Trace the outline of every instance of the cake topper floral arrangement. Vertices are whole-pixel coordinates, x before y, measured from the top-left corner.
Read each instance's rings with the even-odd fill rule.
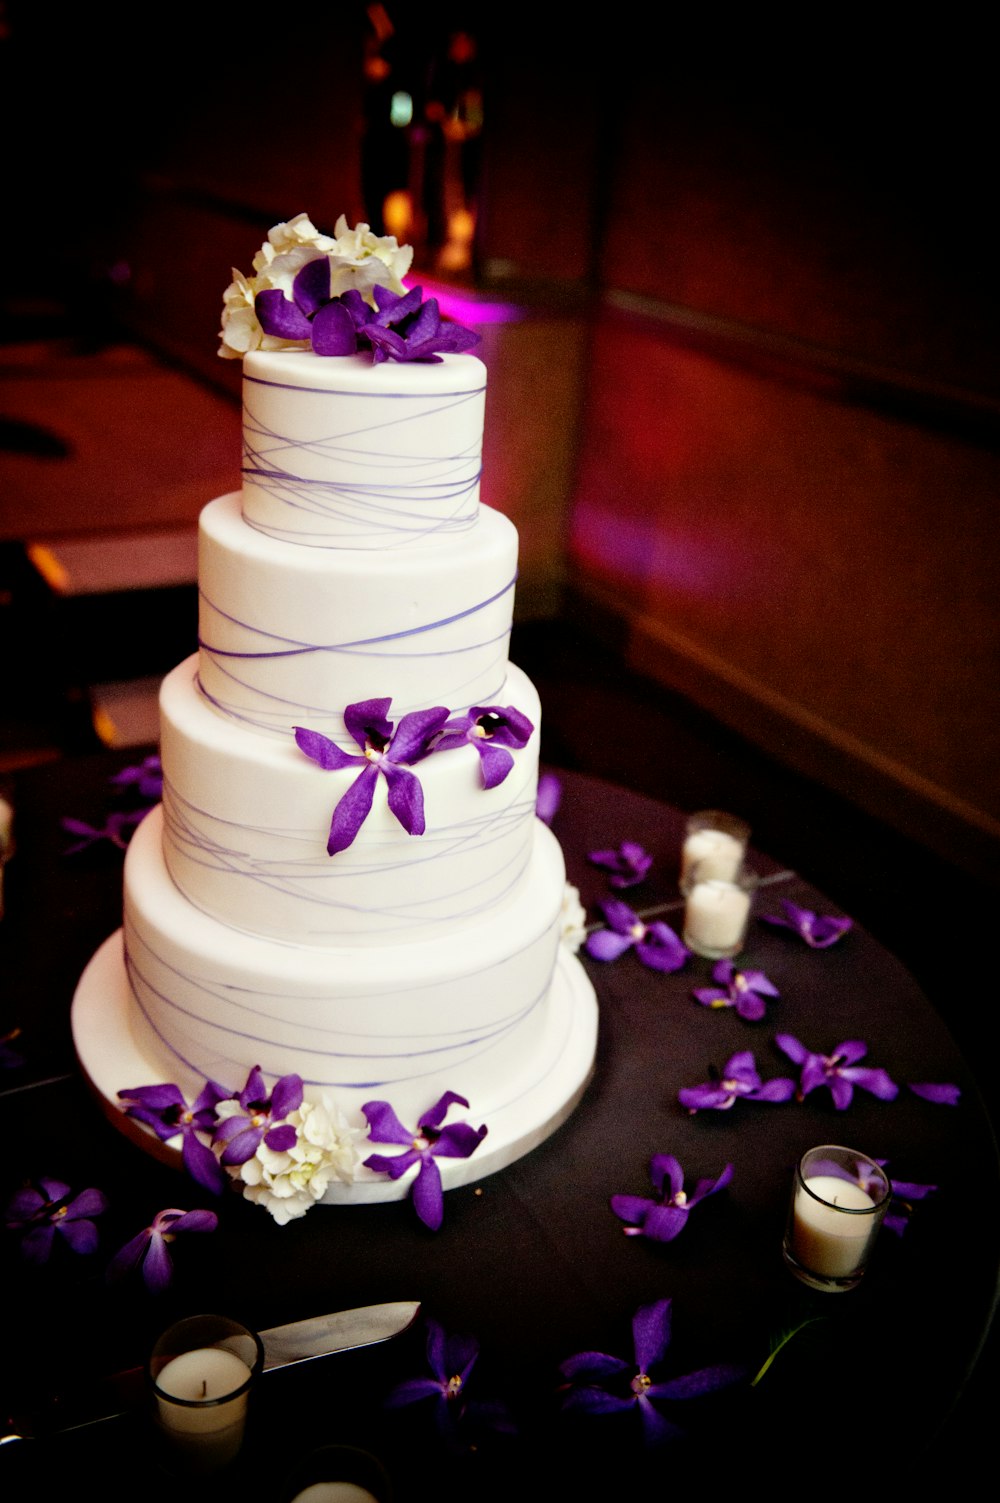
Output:
[[[375,364],[391,359],[403,362],[439,362],[443,353],[465,352],[478,342],[479,336],[461,325],[442,320],[436,298],[424,300],[421,287],[407,289],[402,282],[412,263],[412,247],[399,245],[394,235],[376,236],[365,222],[350,229],[343,214],[336,222],[334,238],[319,232],[305,213],[274,226],[253,260],[253,276],[248,278],[234,267],[232,282],[224,294],[219,355],[236,359],[253,350],[307,349],[320,356],[342,356],[370,350]]]

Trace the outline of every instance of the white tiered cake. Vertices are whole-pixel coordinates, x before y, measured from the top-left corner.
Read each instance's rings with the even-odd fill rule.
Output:
[[[596,1002],[581,965],[559,940],[566,873],[557,841],[535,815],[540,710],[533,684],[507,660],[518,540],[511,522],[478,502],[486,368],[471,354],[445,354],[437,363],[373,362],[370,355],[321,356],[305,349],[264,349],[244,359],[244,478],[242,491],[211,502],[200,516],[200,650],[165,679],[160,697],[164,803],[141,823],[125,857],[123,930],[108,940],[87,968],[73,1004],[74,1037],[82,1067],[114,1122],[156,1153],[162,1145],[123,1112],[118,1091],[169,1080],[193,1097],[208,1078],[236,1091],[257,1064],[268,1081],[300,1074],[308,1099],[331,1098],[353,1124],[366,1100],[387,1099],[404,1122],[415,1122],[446,1090],[460,1094],[489,1133],[472,1158],[441,1160],[445,1187],[490,1174],[537,1145],[565,1119],[580,1098],[593,1067]],[[488,787],[474,738],[412,765],[422,791],[424,832],[409,835],[389,805],[393,774],[378,778],[371,809],[347,848],[326,854],[332,812],[358,778],[367,754],[343,717],[348,705],[389,699],[389,721],[439,706],[460,717],[474,707],[512,707],[534,727],[502,781]],[[343,1203],[398,1198],[409,1186],[359,1167],[355,1183],[331,1185],[325,1198]],[[328,770],[299,750],[294,727],[320,733],[358,763]]]

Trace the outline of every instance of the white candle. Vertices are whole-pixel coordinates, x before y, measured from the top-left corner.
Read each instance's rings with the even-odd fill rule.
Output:
[[[310,1485],[296,1495],[291,1503],[379,1503],[374,1495],[367,1489],[358,1484],[348,1481],[322,1481]]]
[[[735,953],[741,946],[749,912],[751,899],[750,893],[733,882],[713,879],[706,881],[698,880],[686,899],[683,939],[689,949],[709,957]]]
[[[793,1215],[792,1250],[796,1259],[810,1272],[828,1278],[847,1278],[863,1263],[868,1240],[876,1223],[870,1215],[861,1216],[850,1213],[874,1210],[876,1202],[858,1185],[835,1175],[821,1175],[806,1178],[796,1192]]]
[[[683,885],[691,874],[696,864],[699,868],[699,878],[719,878],[730,882],[735,877],[744,856],[745,842],[723,831],[705,828],[695,831],[686,838],[682,850],[681,884]]]
[[[223,1348],[209,1347],[187,1351],[168,1361],[156,1375],[155,1382],[159,1422],[174,1443],[205,1467],[221,1466],[236,1456],[242,1441],[248,1405],[251,1370],[239,1356]],[[187,1403],[175,1403],[170,1400],[183,1400]]]

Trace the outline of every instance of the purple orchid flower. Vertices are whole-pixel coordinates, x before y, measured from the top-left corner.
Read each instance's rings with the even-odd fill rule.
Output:
[[[475,1151],[488,1132],[485,1124],[476,1129],[464,1121],[441,1126],[452,1104],[468,1108],[470,1102],[456,1093],[448,1091],[420,1117],[415,1133],[402,1125],[388,1101],[370,1101],[361,1108],[369,1124],[371,1141],[403,1145],[408,1151],[396,1156],[372,1155],[363,1162],[366,1167],[397,1180],[419,1163],[419,1169],[411,1188],[411,1198],[418,1217],[432,1230],[438,1230],[443,1220],[443,1193],[440,1173],[435,1157],[467,1158]]]
[[[884,1100],[893,1100],[898,1094],[898,1087],[882,1068],[858,1067],[857,1062],[867,1054],[867,1044],[862,1041],[846,1041],[837,1045],[831,1055],[823,1055],[812,1052],[793,1036],[784,1033],[775,1035],[775,1042],[782,1052],[800,1066],[800,1078],[797,1096],[800,1101],[817,1088],[827,1085],[837,1110],[845,1110],[851,1103],[854,1087],[858,1086]]]
[[[640,962],[648,967],[666,973],[675,972],[684,966],[690,953],[673,930],[663,921],[645,924],[635,912],[620,900],[608,900],[599,904],[610,927],[599,929],[589,935],[585,944],[586,951],[592,958],[603,961],[612,961],[634,946]]]
[[[654,1155],[649,1164],[650,1178],[660,1200],[627,1195],[611,1196],[610,1205],[616,1216],[628,1223],[623,1229],[626,1236],[643,1236],[661,1242],[671,1242],[684,1228],[691,1210],[702,1200],[727,1186],[733,1178],[733,1164],[727,1164],[717,1179],[703,1178],[698,1180],[689,1197],[683,1189],[683,1172],[677,1159],[671,1155]]]
[[[479,1400],[469,1400],[467,1390],[469,1379],[479,1355],[479,1344],[474,1338],[466,1336],[449,1336],[435,1319],[428,1318],[426,1352],[431,1374],[404,1381],[391,1391],[385,1401],[386,1407],[395,1409],[428,1399],[434,1400],[434,1417],[439,1430],[447,1442],[454,1447],[460,1440],[461,1433],[471,1422],[492,1430],[513,1432],[514,1426],[509,1412],[503,1404]]]
[[[203,1134],[211,1136],[217,1124],[216,1106],[222,1100],[231,1099],[231,1093],[209,1080],[193,1104],[189,1105],[177,1084],[163,1084],[118,1091],[119,1099],[132,1104],[125,1106],[125,1114],[149,1126],[160,1140],[165,1141],[182,1134],[182,1161],[187,1172],[201,1185],[214,1193],[221,1193],[227,1182],[226,1176],[214,1154],[198,1135]]]
[[[309,342],[317,355],[338,356],[355,354],[358,346],[355,324],[342,298],[331,297],[331,264],[326,256],[320,255],[305,264],[294,278],[291,300],[279,289],[266,289],[257,293],[254,302],[255,311],[264,333],[284,340]]]
[[[236,1098],[244,1114],[226,1117],[215,1129],[212,1142],[225,1144],[221,1158],[223,1165],[240,1165],[252,1158],[262,1140],[275,1152],[287,1151],[297,1140],[296,1129],[290,1124],[282,1124],[282,1119],[301,1105],[303,1098],[303,1083],[300,1076],[292,1074],[279,1078],[269,1097],[260,1067],[254,1066],[243,1089]]]
[[[422,835],[425,829],[422,788],[416,776],[404,769],[428,756],[430,739],[445,725],[449,711],[442,706],[405,714],[396,727],[386,718],[391,700],[385,697],[348,705],[344,715],[346,727],[362,751],[360,755],[343,752],[332,740],[317,732],[296,726],[295,737],[298,748],[325,770],[337,770],[356,765],[363,769],[334,808],[327,850],[331,856],[351,846],[372,807],[375,786],[381,773],[388,786],[388,807],[409,835]]]
[[[94,826],[73,817],[63,817],[61,821],[62,828],[70,834],[80,837],[76,843],[66,849],[65,855],[73,855],[102,840],[106,840],[124,851],[134,831],[148,811],[142,809],[130,811],[114,811],[108,817],[103,827]]]
[[[462,353],[479,343],[479,334],[459,324],[442,320],[438,301],[431,297],[424,302],[422,288],[415,288],[400,296],[388,289],[380,286],[372,289],[377,311],[372,311],[355,290],[349,291],[343,298],[354,321],[358,337],[372,346],[374,364],[390,358],[402,362],[440,363],[441,353]]]
[[[762,971],[756,970],[738,971],[732,959],[721,959],[713,967],[712,976],[717,985],[713,988],[694,988],[691,995],[702,1005],[716,1009],[733,1007],[744,1021],[758,1021],[765,1016],[766,999],[780,996],[778,990]]]
[[[720,1074],[712,1068],[710,1072],[714,1078],[704,1084],[679,1090],[678,1101],[692,1113],[706,1109],[729,1110],[739,1099],[775,1103],[787,1102],[795,1093],[795,1081],[783,1076],[764,1083],[757,1071],[753,1054],[748,1051],[740,1051],[729,1058]]]
[[[609,849],[589,853],[587,858],[589,862],[610,872],[609,885],[616,889],[624,889],[637,885],[643,881],[653,861],[653,857],[647,853],[639,843],[625,840],[617,850]]]
[[[217,1228],[218,1218],[215,1213],[207,1210],[183,1211],[174,1207],[157,1212],[152,1223],[120,1249],[108,1265],[107,1278],[111,1283],[123,1279],[136,1270],[140,1270],[146,1287],[153,1293],[160,1293],[170,1285],[173,1271],[169,1245],[178,1235],[188,1232],[208,1232]]]
[[[46,1263],[51,1255],[57,1234],[74,1253],[87,1256],[96,1250],[99,1234],[92,1218],[103,1213],[109,1205],[106,1196],[97,1188],[88,1188],[74,1195],[69,1185],[43,1176],[36,1183],[15,1193],[5,1209],[5,1224],[9,1230],[21,1233],[21,1252],[28,1261],[38,1265]]]
[[[534,729],[532,722],[513,706],[471,707],[467,714],[447,722],[434,742],[433,751],[444,751],[470,743],[479,754],[483,788],[489,789],[499,786],[506,778],[515,762],[508,748],[521,749],[526,745]]]
[[[584,1351],[562,1362],[559,1369],[570,1385],[563,1403],[564,1410],[594,1414],[614,1414],[637,1408],[642,1421],[645,1443],[656,1447],[679,1437],[683,1431],[664,1416],[658,1407],[660,1402],[693,1399],[735,1383],[745,1376],[744,1368],[728,1365],[713,1366],[666,1382],[654,1381],[649,1372],[663,1360],[671,1337],[671,1300],[667,1298],[639,1308],[633,1319],[634,1364],[604,1353]],[[626,1374],[634,1374],[625,1387]]]
[[[562,793],[562,782],[554,773],[544,773],[539,777],[536,795],[536,817],[550,827],[561,803]]]
[[[122,791],[134,787],[142,798],[155,803],[162,797],[163,781],[161,758],[155,754],[146,757],[139,765],[127,766],[109,780],[111,785]]]
[[[854,926],[851,918],[820,915],[801,907],[786,899],[782,899],[781,903],[784,910],[784,916],[772,915],[761,915],[762,922],[794,931],[813,949],[829,948]]]
[[[958,1104],[961,1096],[961,1089],[956,1084],[924,1082],[920,1083],[908,1083],[908,1090],[919,1097],[935,1103],[954,1106]]]

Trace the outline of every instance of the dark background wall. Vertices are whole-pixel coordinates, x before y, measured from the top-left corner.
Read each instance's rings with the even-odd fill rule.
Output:
[[[749,738],[973,870],[994,866],[1000,839],[996,500],[1000,483],[1000,384],[993,186],[997,128],[988,39],[957,14],[876,33],[869,18],[839,11],[814,15],[810,30],[757,28],[737,37],[722,16],[685,26],[671,7],[568,27],[562,7],[386,5],[396,25],[392,61],[416,92],[453,26],[467,23],[479,41],[485,115],[475,261],[459,278],[483,302],[514,302],[520,318],[484,331],[491,384],[485,496],[511,513],[523,533],[521,608],[593,631],[599,621],[631,665],[688,695]],[[236,399],[239,368],[214,357],[220,295],[232,264],[246,269],[266,226],[305,208],[320,225],[372,216],[364,194],[366,6],[307,4],[283,14],[180,4],[140,34],[134,6],[79,10],[23,1],[6,5],[0,57],[7,229],[0,242],[5,312],[62,302],[82,338],[124,329]]]

